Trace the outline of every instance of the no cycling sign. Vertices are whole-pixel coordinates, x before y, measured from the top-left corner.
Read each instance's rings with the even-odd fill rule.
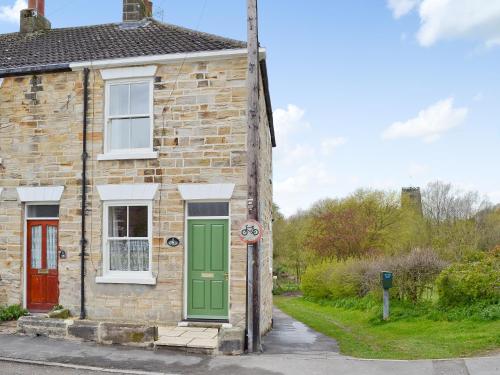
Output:
[[[253,244],[259,242],[262,237],[264,231],[262,225],[258,222],[254,220],[247,220],[241,225],[239,232],[239,236],[242,241],[248,244]]]

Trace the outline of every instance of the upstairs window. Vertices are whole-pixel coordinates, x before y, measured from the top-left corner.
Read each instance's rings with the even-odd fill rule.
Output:
[[[132,151],[144,152],[152,150],[152,127],[153,121],[152,108],[153,104],[152,99],[152,79],[143,80],[123,81],[113,81],[107,83],[107,97],[105,141],[105,153],[112,153]]]

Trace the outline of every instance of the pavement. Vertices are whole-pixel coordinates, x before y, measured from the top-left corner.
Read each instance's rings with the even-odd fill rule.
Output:
[[[500,375],[500,356],[468,359],[407,361],[365,360],[348,357],[339,354],[337,344],[334,340],[316,332],[276,309],[274,321],[274,330],[263,339],[264,353],[233,357],[221,356],[213,357],[187,354],[173,351],[155,351],[136,348],[113,346],[100,346],[96,344],[5,334],[0,334],[0,375],[76,374],[89,375],[112,373],[117,374],[133,374],[142,375],[163,374],[272,375],[278,374],[303,375],[329,374],[336,375]]]

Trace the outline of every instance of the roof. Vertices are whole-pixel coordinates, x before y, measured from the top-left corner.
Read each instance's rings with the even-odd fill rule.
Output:
[[[23,68],[46,66],[63,66],[70,63],[93,60],[116,59],[121,58],[193,52],[215,51],[246,48],[246,43],[239,41],[168,24],[162,23],[153,19],[148,19],[135,23],[118,23],[89,26],[54,29],[32,33],[18,33],[0,34],[0,74],[24,70]]]
[[[70,71],[70,63],[138,57],[186,53],[232,50],[246,48],[245,42],[219,36],[160,22],[150,18],[139,22],[116,23],[88,26],[52,29],[33,33],[19,33],[0,34],[0,77],[30,74],[54,71]],[[272,110],[269,92],[266,63],[262,60],[261,65],[264,82],[264,89],[272,141],[272,145],[276,147]]]

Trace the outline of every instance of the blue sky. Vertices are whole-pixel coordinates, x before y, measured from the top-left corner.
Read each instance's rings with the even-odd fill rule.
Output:
[[[344,196],[360,187],[398,189],[403,186],[422,186],[437,179],[454,183],[460,188],[477,190],[496,203],[500,202],[499,146],[500,130],[500,0],[309,0],[260,0],[260,40],[267,49],[271,89],[278,139],[274,176],[275,200],[287,215],[300,208],[306,208],[318,198]],[[154,5],[157,18],[172,23],[238,39],[246,39],[245,0],[156,0]],[[117,22],[121,20],[121,0],[47,0],[46,14],[55,27]],[[16,17],[9,19],[9,8],[22,0],[0,0],[0,33],[17,31]]]

